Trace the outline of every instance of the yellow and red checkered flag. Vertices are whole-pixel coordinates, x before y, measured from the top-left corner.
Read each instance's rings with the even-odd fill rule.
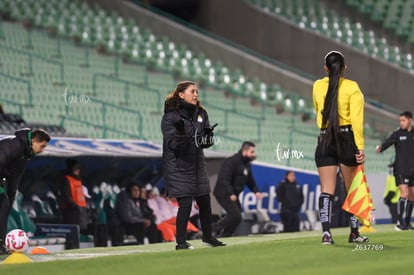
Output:
[[[351,185],[348,191],[347,196],[343,204],[342,209],[356,216],[364,226],[371,226],[371,212],[374,208],[372,199],[371,195],[364,172],[363,165],[359,165],[357,169]]]

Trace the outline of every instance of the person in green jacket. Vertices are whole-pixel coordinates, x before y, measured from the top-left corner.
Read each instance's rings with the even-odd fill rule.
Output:
[[[389,165],[388,164],[389,169],[389,173],[387,176],[386,180],[386,184],[384,194],[384,202],[389,208],[390,213],[391,215],[392,223],[397,223],[398,217],[398,212],[397,208],[398,202],[400,195],[400,191],[397,185],[396,184],[396,180],[394,174],[394,165],[393,163]]]

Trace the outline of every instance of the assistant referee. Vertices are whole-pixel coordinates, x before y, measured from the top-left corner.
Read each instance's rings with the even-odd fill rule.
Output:
[[[332,201],[335,190],[338,166],[339,166],[344,179],[346,190],[348,190],[352,182],[357,166],[364,162],[364,142],[363,131],[364,109],[364,97],[357,83],[343,77],[346,67],[343,54],[337,51],[331,51],[324,58],[325,63],[324,68],[328,76],[316,81],[313,86],[313,100],[315,111],[317,118],[317,126],[321,129],[315,154],[315,160],[320,179],[321,189],[321,193],[319,199],[319,208],[320,220],[322,227],[322,244],[330,245],[334,243],[330,230]],[[367,242],[368,238],[360,235],[358,229],[358,223],[357,219],[354,215],[349,214],[351,230],[349,237],[349,242],[356,243]]]

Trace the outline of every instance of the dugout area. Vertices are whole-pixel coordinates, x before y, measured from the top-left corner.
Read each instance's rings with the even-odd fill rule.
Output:
[[[62,225],[62,216],[59,207],[60,186],[66,171],[66,159],[75,158],[81,165],[82,184],[87,187],[90,198],[87,198],[88,204],[88,232],[79,235],[79,241],[86,246],[105,246],[110,239],[108,229],[116,201],[117,194],[130,182],[137,182],[143,186],[149,184],[161,188],[165,185],[162,176],[162,150],[160,145],[145,141],[133,141],[61,138],[53,138],[44,153],[31,159],[22,177],[17,198],[8,222],[8,231],[17,228],[21,228],[33,236],[33,244],[44,245],[61,245],[69,230],[73,236],[72,230]],[[206,156],[211,182],[214,182],[221,162],[229,154],[211,151],[207,151]],[[76,248],[80,245],[69,245],[69,248]],[[91,237],[99,234],[99,238]],[[43,229],[49,225],[50,229]]]

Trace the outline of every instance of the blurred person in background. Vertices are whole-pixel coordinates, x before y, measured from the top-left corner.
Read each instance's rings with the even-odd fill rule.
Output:
[[[178,206],[177,202],[173,199],[168,199],[165,194],[165,189],[162,189],[160,196],[158,189],[155,188],[148,192],[149,197],[148,202],[149,206],[153,209],[156,219],[155,220],[158,229],[162,232],[163,240],[169,242],[176,241],[176,217],[178,210]],[[187,233],[191,233],[195,234],[199,232],[198,228],[189,221],[187,224]]]
[[[303,203],[304,199],[303,191],[300,185],[297,183],[295,173],[292,171],[287,171],[285,177],[278,185],[276,189],[277,198],[281,205],[281,219],[283,224],[284,230],[283,232],[296,232],[300,231],[300,210]]]
[[[154,222],[152,221],[153,217],[153,213],[147,209],[147,206],[142,202],[141,193],[141,188],[138,183],[133,182],[128,185],[125,190],[122,191],[118,194],[115,207],[116,214],[127,235],[130,235],[134,236],[139,244],[144,244],[144,237],[148,237],[149,242],[152,243],[157,242],[159,233]]]
[[[376,152],[379,153],[383,152],[391,146],[394,145],[395,151],[394,174],[396,178],[396,183],[400,191],[400,197],[398,201],[397,210],[398,220],[395,228],[397,231],[414,229],[411,224],[411,219],[414,203],[414,163],[413,159],[414,153],[414,132],[412,124],[413,116],[410,111],[405,111],[400,114],[399,121],[400,127],[396,130],[380,145],[376,146]]]
[[[259,191],[251,170],[251,162],[256,158],[255,149],[255,144],[249,141],[245,141],[238,152],[224,161],[219,172],[214,190],[214,194],[218,202],[226,212],[226,215],[214,225],[214,230],[217,236],[228,237],[232,236],[236,230],[242,219],[241,214],[241,205],[238,197],[245,187],[246,186],[253,192],[258,200],[262,200],[262,196]]]
[[[396,179],[394,173],[394,163],[388,165],[389,171],[389,172],[386,178],[386,181],[384,193],[384,202],[388,207],[390,212],[392,223],[396,224],[398,221],[398,202],[400,198],[400,191],[396,183]]]
[[[81,167],[78,161],[74,159],[70,158],[66,160],[66,166],[67,172],[61,184],[60,193],[60,208],[62,212],[63,223],[68,224],[78,225],[80,232],[84,233],[87,229],[88,221],[87,202],[81,177]]]

